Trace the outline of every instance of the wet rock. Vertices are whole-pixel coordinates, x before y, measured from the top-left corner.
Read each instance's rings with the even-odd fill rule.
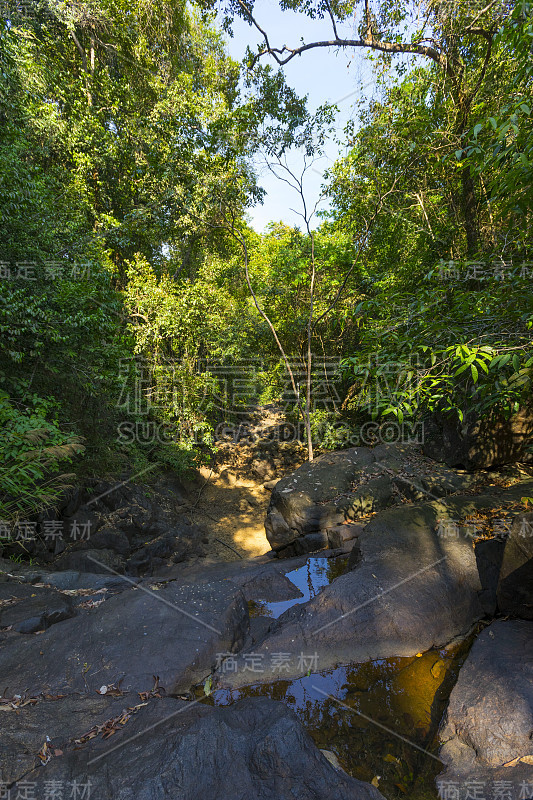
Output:
[[[499,609],[503,612],[512,614],[527,619],[533,619],[533,513],[518,515],[514,520],[509,537],[505,545],[497,592]]]
[[[168,698],[152,704],[130,720],[125,728],[108,742],[99,740],[91,741],[82,752],[68,753],[28,775],[28,780],[60,780],[81,785],[91,784],[91,795],[103,800],[158,800],[173,797],[183,800],[306,800],[378,800],[383,798],[377,789],[336,770],[316,747],[293,713],[284,705],[265,698],[243,700],[231,707],[214,709],[202,704],[195,705]]]
[[[29,634],[49,628],[50,626],[74,616],[75,612],[70,598],[53,589],[36,587],[26,583],[22,584],[14,581],[0,583],[0,628],[10,627],[16,632]]]
[[[172,581],[161,585],[143,584],[144,590],[132,588],[108,599],[97,608],[54,626],[38,637],[26,637],[6,642],[0,650],[0,685],[13,693],[56,693],[94,691],[100,686],[124,678],[124,688],[143,692],[157,674],[169,692],[180,692],[205,677],[215,665],[217,653],[235,650],[241,646],[248,627],[248,610],[241,592],[226,581],[201,582],[179,585]]]
[[[478,636],[466,661],[460,671],[458,680],[451,694],[444,724],[440,733],[441,746],[440,757],[447,769],[437,778],[440,783],[455,781],[464,788],[459,798],[467,797],[465,785],[466,780],[484,782],[489,786],[495,781],[511,781],[518,798],[520,782],[527,782],[533,789],[532,766],[519,760],[524,757],[533,756],[533,622],[518,620],[496,620]],[[533,791],[519,795],[524,798],[533,796]]]
[[[381,512],[364,528],[357,541],[357,555],[350,556],[349,564],[353,569],[340,576],[307,603],[289,609],[276,620],[264,640],[253,649],[261,659],[261,671],[253,676],[253,682],[264,682],[300,676],[306,672],[300,655],[317,655],[317,667],[321,670],[352,662],[361,662],[394,656],[410,656],[444,644],[469,630],[474,622],[485,614],[477,594],[482,590],[471,540],[444,538],[438,535],[438,520],[448,513],[446,507],[436,502],[417,506],[402,506]],[[230,688],[241,686],[251,682],[249,671],[245,669],[246,653],[237,657],[237,670],[217,675],[217,685]],[[271,657],[278,652],[290,655],[282,666]]]

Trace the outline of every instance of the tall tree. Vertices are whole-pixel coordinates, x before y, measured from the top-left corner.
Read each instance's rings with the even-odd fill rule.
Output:
[[[509,14],[509,7],[505,0],[492,0],[482,8],[469,4],[436,2],[432,0],[419,4],[398,0],[391,2],[343,2],[339,0],[284,0],[280,7],[301,13],[313,19],[328,21],[332,36],[298,44],[277,46],[272,40],[266,26],[261,22],[253,0],[228,0],[221,3],[226,15],[226,25],[231,27],[231,15],[238,14],[260,33],[262,40],[257,52],[248,54],[250,65],[269,55],[282,67],[296,57],[320,48],[362,48],[379,53],[388,61],[395,55],[422,56],[438,67],[444,85],[453,99],[455,110],[453,133],[459,141],[463,140],[469,127],[470,113],[478,93],[485,82],[492,55],[494,37],[501,23]],[[479,238],[475,184],[466,159],[461,168],[461,203],[468,253],[476,253]],[[357,30],[357,37],[344,34],[348,26]]]

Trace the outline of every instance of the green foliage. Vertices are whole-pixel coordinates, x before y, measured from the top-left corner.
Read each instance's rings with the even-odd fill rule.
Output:
[[[373,418],[394,416],[400,423],[432,411],[454,416],[462,421],[469,413],[484,416],[494,411],[508,417],[530,401],[533,381],[533,340],[530,333],[533,310],[527,276],[499,280],[494,278],[470,288],[462,283],[439,280],[439,269],[427,274],[432,287],[422,289],[409,301],[402,292],[392,292],[387,284],[380,294],[361,303],[361,342],[358,354],[346,360],[356,379],[349,408],[370,411]],[[508,322],[506,331],[501,330],[501,318]]]
[[[226,215],[239,220],[250,203],[262,197],[251,166],[251,157],[259,146],[281,150],[309,127],[305,104],[285,83],[282,74],[262,67],[240,84],[240,67],[228,57],[212,18],[181,2],[98,0],[89,4],[40,3],[3,5],[0,25],[0,213],[3,234],[0,246],[0,379],[15,408],[26,408],[33,395],[55,398],[58,425],[85,437],[87,448],[77,471],[141,471],[151,460],[180,470],[195,460],[198,442],[211,445],[213,408],[202,403],[215,382],[199,361],[228,359],[240,354],[242,296],[234,299],[224,286],[224,274],[231,273],[232,243],[222,229]],[[120,402],[128,380],[133,391],[136,377],[124,375],[123,364],[138,361],[155,378],[156,402],[148,420],[166,425],[167,441],[144,442],[140,434],[124,445],[117,431],[123,423],[142,426],[146,416]],[[170,379],[178,391],[167,392]],[[17,472],[24,493],[23,472]]]
[[[472,128],[466,153],[477,173],[486,177],[491,199],[501,214],[511,219],[523,237],[530,241],[529,226],[533,205],[533,127],[531,121],[533,105],[533,64],[531,56],[533,33],[533,5],[523,2],[516,5],[508,21],[499,31],[495,44],[505,59],[506,66],[513,65],[508,72],[500,107],[495,109],[493,102],[487,108],[487,117]]]
[[[361,296],[354,310],[359,336],[345,364],[351,384],[345,408],[363,417],[413,420],[433,411],[463,420],[467,415],[510,414],[531,402],[533,342],[531,335],[533,309],[530,287],[533,264],[531,241],[531,185],[526,156],[533,140],[528,122],[531,61],[531,17],[527,3],[506,18],[494,43],[488,76],[469,112],[473,125],[465,134],[457,127],[457,106],[434,66],[404,70],[400,78],[384,87],[382,96],[361,113],[361,127],[352,134],[353,149],[331,169],[329,190],[333,205],[332,226],[364,242]],[[463,217],[465,194],[464,172],[471,171],[479,249],[478,258],[469,257]],[[367,236],[362,223],[381,202],[382,208]],[[472,70],[483,56],[472,49]]]
[[[311,414],[311,429],[313,442],[316,447],[322,450],[334,450],[346,448],[354,445],[354,431],[348,421],[339,413],[335,413],[322,409],[316,409]]]
[[[43,398],[33,395],[25,408],[19,408],[11,402],[6,392],[0,390],[0,423],[3,433],[0,445],[0,519],[5,522],[13,521],[19,518],[24,519],[42,509],[53,505],[68,486],[73,474],[58,474],[59,466],[71,462],[75,456],[83,452],[84,448],[79,437],[63,432],[54,418],[55,402],[49,398]]]
[[[279,157],[296,144],[310,155],[321,150],[333,113],[325,104],[312,116],[279,72],[263,64],[244,71],[227,55],[208,0],[201,11],[180,1],[96,0],[90,3],[34,3],[26,16],[15,3],[0,25],[0,273],[0,407],[5,430],[0,487],[3,514],[12,518],[51,505],[69,479],[58,472],[70,460],[78,472],[141,472],[156,464],[179,472],[213,455],[215,426],[224,416],[224,368],[236,371],[241,387],[230,403],[231,412],[283,397],[288,379],[269,325],[257,312],[246,283],[241,252],[230,229],[242,231],[248,248],[250,278],[260,306],[266,310],[301,385],[305,371],[308,317],[311,303],[311,246],[316,268],[311,335],[315,382],[327,362],[344,360],[347,375],[334,381],[354,418],[415,419],[431,411],[453,415],[510,413],[531,400],[533,357],[530,279],[518,266],[532,261],[531,10],[529,4],[490,7],[481,22],[500,27],[487,61],[484,43],[467,32],[471,17],[466,7],[446,17],[437,3],[427,13],[459,83],[430,58],[413,67],[404,59],[392,75],[390,55],[375,62],[378,95],[346,132],[349,151],[329,172],[327,188],[332,207],[313,234],[274,221],[261,236],[245,226],[246,211],[263,196],[254,171],[254,156]],[[389,43],[423,41],[408,3],[383,3],[371,19],[376,32]],[[349,445],[352,428],[336,404],[336,412],[313,409],[310,432],[321,448]],[[354,5],[292,2],[283,5],[313,17],[350,18]],[[505,263],[506,276],[468,277],[474,251],[480,264]],[[459,278],[443,279],[437,264],[461,265]],[[251,377],[238,369],[252,359],[258,367]]]

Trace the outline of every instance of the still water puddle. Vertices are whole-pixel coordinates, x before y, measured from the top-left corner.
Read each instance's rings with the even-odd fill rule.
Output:
[[[385,659],[363,664],[354,664],[310,675],[294,681],[278,681],[269,684],[255,685],[236,690],[216,690],[208,700],[216,705],[228,705],[243,697],[266,696],[285,703],[295,711],[319,748],[331,751],[337,756],[343,768],[352,776],[377,785],[384,796],[391,799],[408,797],[412,800],[431,800],[438,798],[434,780],[443,767],[438,758],[438,728],[444,713],[448,698],[470,645],[470,641],[450,649],[429,651],[419,657]]]
[[[302,593],[301,597],[293,598],[289,600],[274,602],[259,600],[250,601],[248,605],[250,616],[265,616],[277,619],[282,614],[294,605],[304,603],[315,597],[318,593],[346,570],[348,556],[333,559],[321,557],[310,557],[303,566],[286,573],[285,577]]]

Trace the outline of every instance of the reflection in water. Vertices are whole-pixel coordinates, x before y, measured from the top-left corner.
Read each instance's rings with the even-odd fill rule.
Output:
[[[249,608],[250,616],[265,616],[276,618],[295,605],[304,603],[314,597],[326,586],[332,583],[335,578],[344,573],[347,563],[347,556],[338,558],[310,557],[303,566],[289,572],[285,575],[301,592],[303,596],[284,601],[272,602],[261,600],[249,601]]]
[[[470,641],[452,649],[429,651],[419,657],[384,659],[363,664],[354,664],[315,674],[293,681],[283,681],[246,687],[239,690],[218,690],[211,695],[215,705],[227,705],[243,697],[266,696],[284,702],[296,712],[319,748],[333,751],[346,771],[353,776],[369,782],[378,778],[379,790],[388,798],[408,797],[417,800],[438,798],[434,779],[442,769],[442,763],[408,743],[413,742],[433,755],[437,755],[437,731],[460,666],[466,657]]]

